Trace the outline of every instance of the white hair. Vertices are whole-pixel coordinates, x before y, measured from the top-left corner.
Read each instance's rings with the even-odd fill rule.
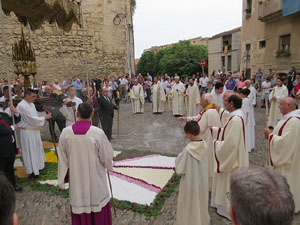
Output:
[[[213,95],[209,93],[207,93],[203,95],[204,100],[208,102],[209,104],[213,104],[214,102]]]
[[[174,79],[180,79],[180,77],[179,76],[175,76]]]

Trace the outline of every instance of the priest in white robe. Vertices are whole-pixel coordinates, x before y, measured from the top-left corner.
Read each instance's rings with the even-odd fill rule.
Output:
[[[34,176],[38,176],[40,171],[44,168],[45,156],[44,149],[43,149],[41,137],[39,129],[44,126],[44,121],[51,118],[51,114],[48,114],[42,117],[39,116],[34,104],[36,97],[34,90],[29,89],[24,92],[24,99],[18,104],[17,109],[21,117],[21,121],[17,124],[20,129],[20,140],[22,148],[22,155],[27,174],[33,174]]]
[[[264,132],[266,138],[269,142],[269,160],[271,166],[273,166],[274,170],[285,176],[290,187],[291,193],[293,194],[295,206],[295,213],[300,212],[300,165],[299,161],[300,157],[300,115],[296,108],[296,101],[292,98],[288,97],[281,100],[279,107],[283,116],[274,129],[272,133],[267,127]]]
[[[252,104],[252,99],[249,97],[248,97],[250,94],[250,90],[246,88],[241,90],[241,95],[243,99],[242,109],[245,115],[246,119],[246,135],[247,141],[246,139],[247,147],[247,151],[250,152],[255,148],[255,122]]]
[[[180,116],[184,114],[184,90],[185,92],[184,84],[180,81],[179,76],[176,76],[175,79],[175,83],[172,87],[171,93],[172,97],[172,101],[173,115],[176,116]]]
[[[222,108],[219,108],[218,112],[221,124],[221,126],[219,127],[223,128],[226,124],[228,120],[229,114],[229,113],[226,109]]]
[[[69,182],[69,192],[71,209],[72,225],[111,225],[112,223],[110,204],[110,195],[108,187],[107,173],[106,170],[113,170],[112,160],[113,158],[113,150],[111,145],[102,129],[91,125],[91,119],[93,116],[93,108],[91,104],[87,103],[83,103],[79,105],[77,115],[79,119],[75,124],[64,129],[60,137],[58,153],[58,183],[61,188],[65,188],[65,183]]]
[[[198,86],[194,83],[194,79],[190,79],[189,81],[189,85],[187,89],[186,94],[188,97],[188,116],[193,116],[197,115],[199,111],[200,101],[200,92]]]
[[[224,107],[230,112],[228,121],[224,128],[212,127],[213,136],[217,136],[214,142],[215,170],[215,172],[213,183],[211,199],[211,205],[217,209],[217,213],[230,219],[229,210],[230,203],[225,194],[229,191],[229,183],[231,174],[240,168],[249,166],[249,162],[248,153],[246,149],[245,119],[245,115],[241,109],[242,105],[242,100],[239,95],[232,93],[226,93],[224,96]]]
[[[153,112],[154,114],[161,113],[164,111],[164,105],[166,101],[166,97],[163,86],[162,85],[158,80],[157,77],[154,77],[154,82],[151,88],[152,90],[152,98]]]
[[[257,96],[256,90],[251,84],[251,80],[247,80],[245,81],[245,85],[244,89],[246,88],[250,90],[250,93],[248,97],[249,98],[251,99],[251,103],[252,107],[256,106],[256,94]]]
[[[276,81],[276,85],[274,89],[272,91],[269,96],[269,100],[271,104],[270,106],[269,113],[268,123],[268,127],[273,128],[275,127],[278,122],[281,118],[282,115],[280,113],[279,104],[282,99],[288,97],[288,90],[286,86],[284,85],[283,84],[283,80],[280,78],[279,77]]]
[[[210,94],[202,94],[200,104],[202,108],[201,112],[196,116],[190,117],[180,117],[179,120],[184,121],[197,121],[200,127],[201,135],[201,136],[206,143],[208,152],[208,170],[209,186],[209,190],[211,190],[214,173],[214,161],[213,142],[213,138],[210,131],[209,127],[220,127],[221,125],[220,119],[217,111],[214,104],[212,95]]]
[[[208,211],[208,202],[209,198],[208,193],[208,178],[207,173],[208,165],[207,150],[205,142],[201,138],[199,125],[195,121],[191,121],[186,124],[184,129],[187,137],[191,141],[179,155],[176,159],[176,173],[181,176],[177,206],[176,220],[175,225],[208,225],[210,221],[210,217]]]
[[[224,107],[223,102],[223,98],[225,91],[226,93],[226,88],[223,83],[219,82],[217,82],[211,92],[212,95],[214,100],[215,105],[217,105],[223,108]]]
[[[137,79],[134,80],[134,85],[132,87],[130,97],[131,97],[132,107],[133,113],[143,113],[144,111],[144,103],[145,99],[144,94],[144,90],[142,86],[142,85],[139,84]]]
[[[80,103],[82,103],[82,101],[80,98],[76,97],[76,90],[74,86],[72,84],[71,86],[67,88],[67,92],[68,98],[64,99],[63,105],[60,109],[60,111],[66,119],[66,127],[73,125],[77,120],[78,118],[76,117],[77,113],[77,108]],[[69,105],[72,104],[73,104],[73,106]]]

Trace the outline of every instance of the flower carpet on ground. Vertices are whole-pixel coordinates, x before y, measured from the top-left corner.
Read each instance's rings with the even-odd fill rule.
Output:
[[[115,206],[122,209],[131,210],[150,216],[157,216],[159,213],[164,203],[165,199],[171,195],[179,182],[180,178],[174,173],[175,165],[175,157],[163,156],[159,154],[147,154],[143,156],[115,161],[113,165],[114,170],[109,172],[110,178],[112,185],[112,190],[114,199],[112,200]],[[57,157],[56,157],[53,144],[49,142],[43,142],[43,146],[45,147],[46,169],[41,174],[39,179],[27,181],[27,182],[34,190],[50,192],[68,197],[68,185],[66,185],[66,189],[62,190],[57,186]],[[114,151],[114,157],[122,153],[121,151]],[[19,171],[21,163],[18,161]],[[21,179],[27,176],[19,176]],[[24,178],[21,182],[26,183]]]

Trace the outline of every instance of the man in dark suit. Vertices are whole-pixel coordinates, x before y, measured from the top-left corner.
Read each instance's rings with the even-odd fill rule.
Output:
[[[16,192],[17,191],[22,191],[22,188],[17,186],[16,183],[14,169],[15,156],[17,152],[17,150],[14,135],[13,137],[14,131],[17,127],[17,125],[12,125],[12,119],[8,114],[0,112],[0,171],[4,172],[7,178],[13,186]],[[15,107],[10,107],[12,112],[17,113],[17,111]],[[15,117],[17,123],[20,119],[19,117]]]
[[[102,127],[102,128],[106,135],[109,140],[112,138],[112,127],[114,114],[114,110],[119,110],[119,106],[114,105],[112,101],[113,100],[108,97],[108,89],[104,88],[102,92],[102,95],[97,99],[99,107],[99,114]]]

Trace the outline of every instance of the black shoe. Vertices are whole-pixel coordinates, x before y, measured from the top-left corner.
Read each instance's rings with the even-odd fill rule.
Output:
[[[271,126],[267,127],[271,130],[275,129]]]
[[[23,191],[23,187],[17,186],[15,188],[14,186],[14,190],[17,192],[19,192]]]

